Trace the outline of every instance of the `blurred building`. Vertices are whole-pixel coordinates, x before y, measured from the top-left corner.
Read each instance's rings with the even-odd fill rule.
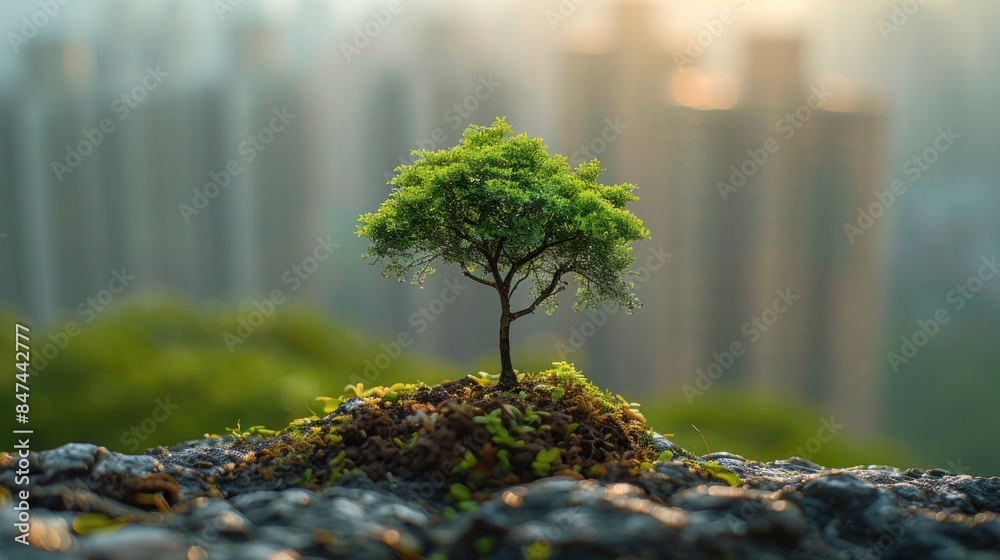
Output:
[[[130,37],[114,34],[88,41],[40,38],[24,46],[17,79],[2,92],[5,145],[0,166],[11,179],[3,184],[2,219],[18,250],[2,254],[6,261],[1,299],[20,303],[29,316],[40,321],[59,309],[71,311],[110,282],[113,270],[124,269],[137,280],[128,290],[175,290],[201,298],[259,296],[280,285],[281,274],[316,243],[307,221],[310,198],[317,189],[305,138],[311,108],[303,101],[301,82],[274,58],[288,38],[250,7],[242,13],[243,22],[228,28],[233,73],[197,73],[202,53],[171,43],[193,23],[183,5],[162,6],[165,15],[157,35],[145,37],[141,49],[121,45]],[[276,111],[285,108],[297,117],[281,131],[264,131]],[[267,143],[261,150],[247,140],[252,136]],[[235,160],[240,170],[231,174],[226,167]]]
[[[587,354],[596,372],[644,371],[643,384],[702,391],[715,382],[801,396],[850,421],[852,431],[874,432],[881,395],[880,355],[883,281],[876,236],[860,236],[850,243],[841,224],[884,183],[880,166],[885,156],[883,120],[879,107],[860,98],[835,99],[827,84],[807,84],[802,76],[801,43],[798,39],[767,37],[748,41],[743,79],[703,72],[667,47],[652,27],[653,5],[627,1],[618,5],[617,27],[603,34],[591,32],[581,41],[570,34],[561,62],[564,102],[561,143],[567,149],[601,138],[609,118],[627,125],[607,154],[594,153],[608,169],[606,181],[639,184],[637,212],[653,233],[653,240],[634,250],[639,268],[658,246],[673,255],[664,268],[636,281],[645,306],[625,326],[617,322],[606,328],[611,332],[587,343]],[[629,344],[636,332],[647,333],[647,345]],[[746,351],[742,356],[728,355],[736,342]]]

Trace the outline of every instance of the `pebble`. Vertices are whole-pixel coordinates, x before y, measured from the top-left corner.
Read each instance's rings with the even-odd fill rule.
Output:
[[[174,560],[182,557],[189,547],[184,537],[165,528],[151,526],[129,525],[108,533],[98,532],[79,540],[81,553],[85,556],[114,560]]]

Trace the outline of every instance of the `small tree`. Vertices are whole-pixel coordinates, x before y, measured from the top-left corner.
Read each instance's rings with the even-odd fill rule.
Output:
[[[361,215],[357,232],[372,242],[363,257],[384,261],[383,276],[403,280],[411,272],[411,282],[421,286],[436,260],[457,265],[467,278],[497,291],[500,301],[501,388],[511,389],[517,384],[510,356],[510,323],[544,306],[550,315],[557,307],[556,295],[568,285],[562,278],[569,273],[578,285],[574,310],[593,309],[598,302],[615,302],[629,313],[641,305],[629,280],[632,242],[650,237],[642,222],[624,206],[635,199],[632,184],[606,185],[596,182],[601,170],[597,158],[572,169],[563,155],[550,155],[542,139],[512,134],[512,128],[502,117],[488,127],[470,126],[454,149],[433,151],[414,150],[415,164],[398,166],[389,184],[396,187],[375,213]],[[513,291],[530,279],[531,302],[521,309],[512,309]]]

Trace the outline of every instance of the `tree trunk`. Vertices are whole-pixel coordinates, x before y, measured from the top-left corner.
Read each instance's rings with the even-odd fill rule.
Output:
[[[504,306],[501,317],[500,324],[500,345],[501,365],[502,369],[499,384],[500,388],[507,390],[511,390],[516,387],[517,381],[512,364],[510,352],[510,333],[511,315],[508,306]]]

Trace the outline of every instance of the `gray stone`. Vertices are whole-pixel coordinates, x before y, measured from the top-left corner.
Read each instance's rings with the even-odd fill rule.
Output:
[[[110,533],[96,533],[79,540],[81,552],[89,556],[111,560],[175,560],[183,557],[188,547],[184,538],[164,528],[145,526],[127,526]]]
[[[167,455],[119,455],[93,445],[73,444],[31,455],[39,475],[33,480],[32,520],[66,537],[65,548],[58,554],[12,544],[14,512],[9,506],[0,509],[0,556],[39,558],[184,558],[191,547],[201,547],[213,560],[271,558],[282,553],[302,557],[396,558],[410,556],[522,558],[530,546],[550,552],[549,558],[888,558],[975,558],[995,560],[1000,549],[1000,478],[981,478],[938,471],[900,470],[885,466],[827,469],[799,457],[765,464],[722,452],[704,456],[738,473],[744,485],[735,489],[699,470],[690,455],[677,452],[677,461],[659,462],[636,476],[614,474],[601,481],[554,477],[491,491],[477,507],[453,515],[444,513],[454,505],[448,498],[422,497],[418,482],[389,477],[373,482],[357,471],[345,476],[338,485],[316,491],[232,480],[226,488],[229,499],[207,496],[207,476],[246,453],[227,448],[225,437],[170,447]],[[131,491],[149,492],[176,479],[181,488],[174,513],[159,513],[125,501]],[[75,533],[68,529],[80,509],[126,517],[136,522],[112,532]],[[0,470],[0,485],[15,491],[11,469]],[[660,447],[675,445],[662,437]]]

